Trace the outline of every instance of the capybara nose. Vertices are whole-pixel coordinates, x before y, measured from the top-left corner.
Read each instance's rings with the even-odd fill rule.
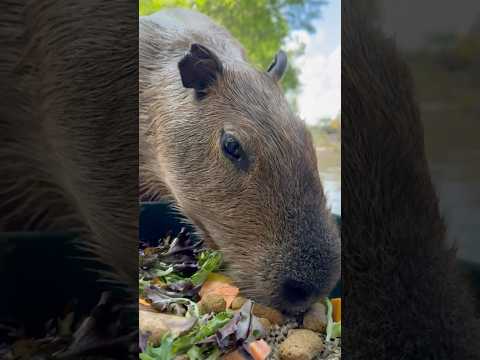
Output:
[[[292,279],[287,279],[282,286],[282,297],[288,302],[293,305],[299,305],[309,300],[313,294],[314,290],[312,286],[303,282]]]

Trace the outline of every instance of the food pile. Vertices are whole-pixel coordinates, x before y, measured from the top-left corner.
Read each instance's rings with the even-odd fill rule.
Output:
[[[240,296],[238,288],[233,285],[231,279],[221,274],[222,257],[220,252],[204,248],[203,243],[182,229],[176,237],[168,236],[159,242],[158,246],[140,245],[139,292],[140,360],[212,360],[216,359],[235,360],[254,360],[279,359],[283,360],[310,359],[341,359],[341,299],[325,299],[314,304],[310,310],[300,319],[289,318],[278,311]]]

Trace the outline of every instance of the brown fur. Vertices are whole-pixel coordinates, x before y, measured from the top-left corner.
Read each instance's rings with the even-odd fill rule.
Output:
[[[456,266],[455,250],[446,247],[446,227],[440,215],[437,196],[431,181],[424,150],[423,131],[415,98],[410,72],[397,53],[393,41],[386,39],[354,11],[354,1],[344,1],[342,5],[342,154],[342,192],[343,202],[342,235],[344,260],[342,274],[345,305],[342,328],[343,353],[350,359],[479,359],[480,328],[474,314],[471,295]]]
[[[115,2],[116,14],[129,14],[130,18],[111,16],[112,6],[94,1],[38,1],[6,1],[0,5],[0,33],[2,44],[0,60],[0,118],[0,164],[0,231],[76,231],[79,235],[79,246],[84,247],[100,261],[113,267],[105,275],[110,279],[129,284],[137,290],[138,203],[136,170],[138,166],[137,88],[138,60],[137,35],[130,27],[136,20],[135,5],[128,1]]]
[[[340,268],[340,247],[338,233],[328,211],[318,172],[315,152],[311,137],[302,121],[292,114],[278,84],[267,74],[254,69],[246,62],[243,49],[227,32],[196,13],[179,11],[189,19],[189,26],[180,30],[173,29],[161,18],[142,18],[140,26],[140,98],[141,184],[143,188],[163,198],[169,198],[208,243],[221,249],[227,262],[229,271],[245,294],[263,302],[294,311],[305,308],[313,298],[297,307],[286,304],[280,293],[281,284],[289,277],[315,287],[314,296],[325,296],[338,279]],[[207,47],[219,57],[223,65],[223,74],[209,90],[205,99],[196,100],[192,89],[183,88],[177,65],[194,41]],[[254,158],[252,168],[242,175],[221,153],[219,140],[222,129],[233,133]]]

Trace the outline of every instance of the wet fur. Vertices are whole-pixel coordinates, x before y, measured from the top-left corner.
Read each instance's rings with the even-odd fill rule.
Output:
[[[446,247],[446,227],[439,211],[438,200],[431,180],[424,149],[423,133],[410,72],[398,54],[393,41],[385,38],[356,12],[351,1],[344,1],[342,7],[342,151],[344,155],[342,159],[342,237],[344,260],[342,274],[346,310],[343,316],[342,346],[344,354],[350,359],[479,359],[480,327],[475,315],[470,292],[456,265],[455,250]]]

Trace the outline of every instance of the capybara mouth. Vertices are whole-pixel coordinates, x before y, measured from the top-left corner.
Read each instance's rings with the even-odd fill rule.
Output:
[[[296,317],[303,314],[309,310],[312,304],[319,300],[321,297],[314,295],[310,295],[306,297],[300,289],[298,292],[285,293],[283,289],[269,302],[272,306],[278,309],[283,313],[288,316]]]
[[[315,301],[316,299],[312,297],[306,301],[305,301],[300,304],[292,304],[288,302],[282,302],[278,307],[287,315],[296,316],[304,314],[311,306]]]
[[[234,270],[226,264],[225,271],[228,276],[234,279],[235,283],[240,289],[241,293],[246,297],[264,305],[277,309],[287,316],[296,316],[305,313],[315,301],[319,301],[320,297],[316,291],[309,292],[294,282],[283,286],[272,286],[271,281],[264,281],[260,280],[252,284],[251,278],[261,278],[260,272],[252,271],[251,273],[241,272]]]

